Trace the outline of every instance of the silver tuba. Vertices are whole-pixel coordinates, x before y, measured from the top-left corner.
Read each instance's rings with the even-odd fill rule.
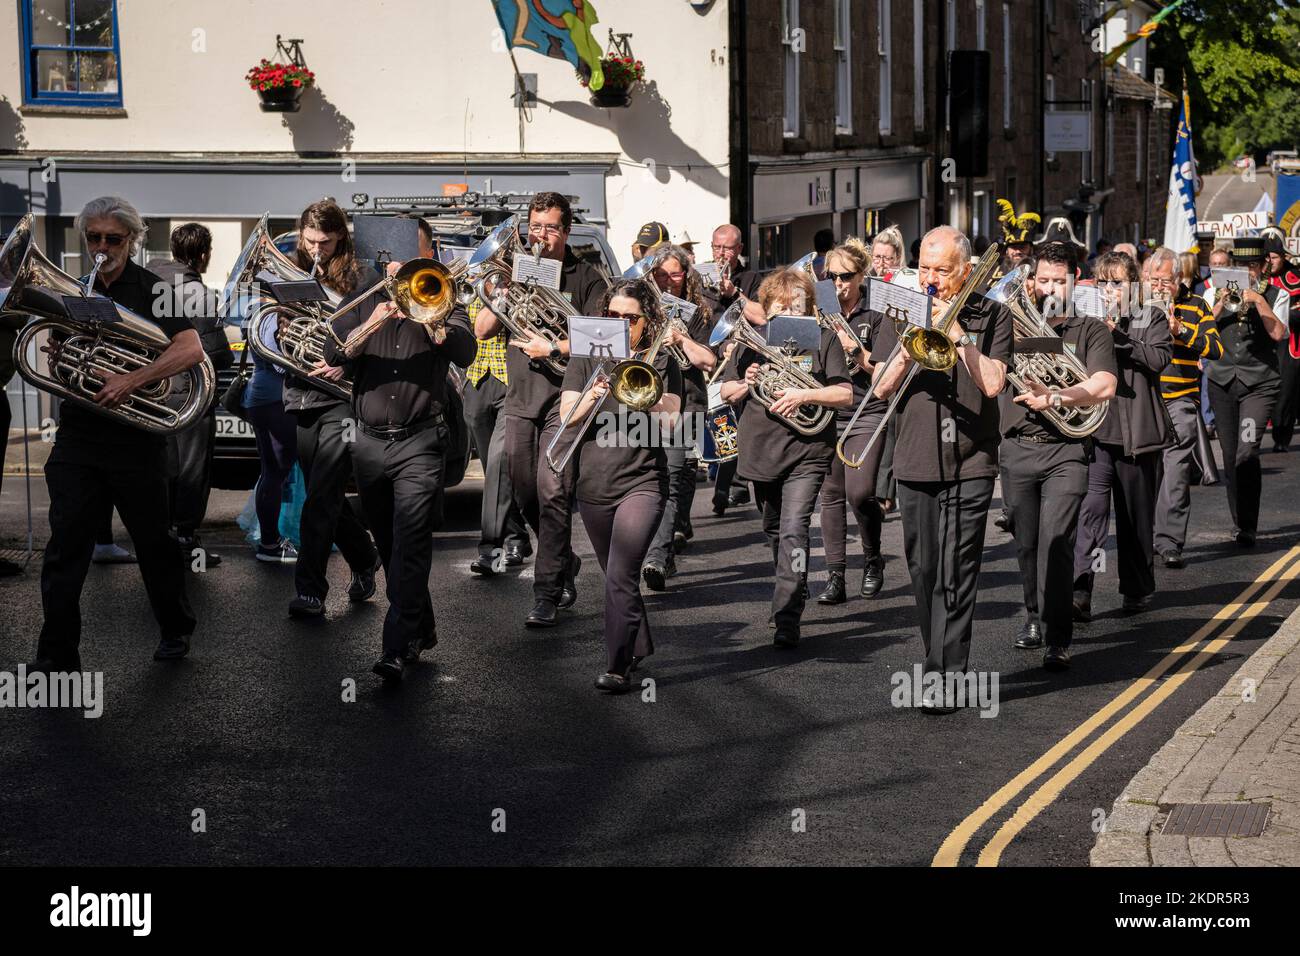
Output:
[[[516,217],[511,216],[492,231],[471,256],[462,278],[472,286],[475,294],[495,315],[511,335],[521,340],[541,338],[555,347],[568,337],[568,319],[578,313],[570,302],[556,290],[529,283],[511,282],[515,254],[526,254],[518,235]],[[563,375],[568,361],[562,357],[537,360],[555,374]]]
[[[711,347],[722,347],[729,340],[735,342],[736,348],[749,348],[766,360],[760,364],[756,380],[751,386],[751,395],[765,408],[770,409],[777,399],[776,392],[790,388],[819,389],[823,385],[794,363],[784,350],[773,346],[744,318],[742,312],[729,309],[714,327],[710,341]],[[836,414],[834,409],[811,404],[800,405],[793,416],[784,418],[797,433],[807,436],[818,435],[831,423]]]
[[[1064,389],[1083,383],[1089,376],[1087,370],[1069,349],[1065,348],[1059,353],[1024,353],[1016,351],[1013,356],[1013,369],[1008,370],[1007,379],[1021,394],[1030,393],[1030,382],[1049,389]],[[1021,265],[997,282],[985,293],[985,297],[1006,306],[1014,316],[1014,339],[1041,338],[1057,334],[1039,312],[1025,288],[1029,267]],[[1063,436],[1080,439],[1091,434],[1103,423],[1109,402],[1103,401],[1094,405],[1063,408],[1058,411],[1050,406],[1041,412]]]
[[[0,320],[20,331],[13,350],[18,373],[31,385],[96,413],[150,433],[164,435],[179,432],[196,422],[208,410],[215,395],[215,372],[206,354],[195,366],[135,391],[122,405],[111,409],[98,405],[94,399],[109,375],[130,373],[153,363],[172,342],[156,324],[115,303],[118,320],[109,324],[87,324],[71,317],[64,299],[93,297],[82,283],[53,264],[34,243],[30,215],[23,218],[0,250]],[[49,339],[39,350],[49,357],[43,370],[28,363],[29,346],[45,332]]]

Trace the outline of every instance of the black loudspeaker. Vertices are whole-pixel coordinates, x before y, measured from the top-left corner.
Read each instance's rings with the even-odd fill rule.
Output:
[[[989,104],[991,55],[988,51],[972,50],[954,50],[949,53],[948,69],[949,85],[948,106],[952,156],[956,164],[955,174],[960,177],[982,177],[988,174]]]

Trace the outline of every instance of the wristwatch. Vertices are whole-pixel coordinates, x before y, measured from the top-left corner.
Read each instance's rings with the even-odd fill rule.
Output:
[[[958,344],[961,347],[969,346],[975,344],[975,340],[970,336],[968,332],[963,332],[963,336],[959,339]]]
[[[1063,407],[1063,398],[1059,390],[1052,389],[1050,400],[1050,404],[1052,409],[1059,412]]]
[[[549,359],[556,360],[561,358],[563,354],[559,346],[553,345],[549,353]]]

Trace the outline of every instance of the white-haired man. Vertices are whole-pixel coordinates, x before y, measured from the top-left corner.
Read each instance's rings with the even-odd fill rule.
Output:
[[[111,507],[116,509],[137,548],[139,567],[162,637],[153,659],[167,660],[185,657],[196,622],[186,595],[185,576],[175,540],[171,537],[165,439],[69,402],[63,404],[55,444],[44,470],[50,498],[50,537],[45,551],[41,582],[44,620],[32,669],[58,672],[80,670],[81,591],[94,548],[96,526]],[[175,303],[173,287],[130,260],[145,236],[145,225],[133,205],[116,196],[89,201],[75,221],[91,262],[100,254],[105,257],[95,277],[94,291],[156,323],[170,340],[170,345],[150,364],[127,374],[109,374],[93,400],[104,410],[121,407],[137,390],[189,369],[205,359],[200,337]]]
[[[946,689],[967,670],[987,514],[998,469],[999,420],[998,395],[1003,390],[1012,354],[1013,317],[1006,307],[977,295],[970,297],[946,332],[958,353],[958,363],[949,371],[917,370],[899,401],[895,412],[898,438],[893,455],[904,534],[904,544],[926,656],[925,672],[941,674]],[[952,227],[940,226],[927,233],[921,244],[918,274],[920,287],[935,286],[936,322],[971,274],[971,247],[966,237]],[[889,398],[902,386],[913,360],[905,349],[876,367],[873,389],[878,397]],[[894,324],[882,321],[873,353],[889,356],[898,340]],[[922,704],[928,712],[945,713],[955,710],[955,701],[946,694],[940,699],[927,695]]]

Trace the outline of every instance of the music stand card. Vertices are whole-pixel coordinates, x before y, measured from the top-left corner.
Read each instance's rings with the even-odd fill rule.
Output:
[[[419,231],[416,219],[400,216],[353,214],[352,219],[356,257],[373,262],[404,262],[419,257]]]
[[[312,279],[307,280],[279,281],[270,283],[270,289],[271,293],[279,303],[284,304],[307,302],[323,302],[328,301],[328,297],[319,281]]]
[[[815,301],[818,310],[825,315],[841,314],[842,310],[834,280],[826,279],[815,282]]]
[[[561,264],[559,260],[535,257],[531,255],[516,255],[513,262],[512,281],[519,283],[531,283],[536,286],[559,290],[560,286]]]
[[[931,314],[933,297],[908,288],[873,277],[868,284],[868,309],[881,313],[892,321],[903,321],[920,328],[927,329],[931,328]]]
[[[781,348],[788,353],[797,352],[816,352],[820,346],[822,330],[815,318],[787,315],[778,315],[770,318],[765,328],[766,339],[769,345]]]
[[[1251,288],[1249,270],[1237,268],[1211,268],[1211,280],[1214,287],[1221,291],[1226,291],[1234,285],[1239,291]]]
[[[114,301],[108,297],[96,295],[87,297],[62,294],[61,298],[68,317],[72,322],[87,325],[120,323],[122,318]]]
[[[661,293],[661,304],[666,314],[676,315],[684,325],[689,326],[697,310],[697,305],[669,293]]]
[[[716,262],[695,263],[694,268],[704,282],[715,287],[720,283],[721,278],[719,264]]]
[[[624,319],[586,316],[570,316],[569,323],[570,356],[617,360],[630,358],[629,325]]]
[[[1075,314],[1088,318],[1100,319],[1105,317],[1107,311],[1105,295],[1097,286],[1076,286],[1073,290],[1071,296],[1071,306]],[[1044,315],[1050,318],[1045,311]]]

